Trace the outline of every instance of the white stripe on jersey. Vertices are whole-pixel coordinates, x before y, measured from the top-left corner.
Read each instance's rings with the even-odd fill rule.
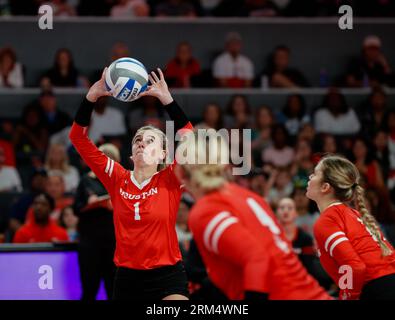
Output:
[[[111,177],[113,171],[114,165],[114,160],[111,159],[111,163],[109,171],[109,177]]]
[[[107,159],[107,163],[105,171],[105,173],[108,173],[110,165],[110,160],[112,159],[108,158]]]
[[[213,235],[211,246],[212,251],[218,254],[218,243],[221,236],[226,229],[231,225],[238,222],[239,220],[235,217],[229,217],[223,220],[222,220],[218,227],[216,229]]]
[[[332,258],[333,255],[332,254],[335,247],[339,244],[344,241],[348,241],[349,239],[345,237],[342,237],[338,239],[331,245],[330,251],[329,253]]]
[[[207,249],[211,251],[209,240],[212,233],[215,228],[221,220],[230,216],[230,213],[225,211],[219,213],[214,217],[213,217],[207,225],[204,231],[203,236],[204,244]]]
[[[328,251],[328,247],[330,242],[336,237],[340,235],[345,235],[345,233],[340,231],[334,233],[328,237],[325,243],[325,250]]]

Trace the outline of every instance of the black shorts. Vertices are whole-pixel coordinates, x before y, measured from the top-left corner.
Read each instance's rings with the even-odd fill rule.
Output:
[[[183,262],[179,261],[174,265],[166,266],[153,269],[143,270],[132,269],[121,267],[117,268],[115,276],[113,300],[152,300],[157,301],[161,300],[167,296],[173,294],[178,294],[189,297],[188,286],[188,282]]]
[[[391,274],[372,280],[365,284],[363,288],[360,296],[360,300],[395,300],[395,274]]]

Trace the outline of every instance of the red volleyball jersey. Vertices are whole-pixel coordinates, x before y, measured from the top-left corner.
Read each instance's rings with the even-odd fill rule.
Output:
[[[118,163],[108,157],[95,146],[89,139],[87,135],[87,127],[82,127],[74,123],[71,129],[70,138],[73,144],[83,159],[101,181],[110,195],[114,211],[114,220],[116,240],[116,247],[114,259],[116,266],[137,269],[150,269],[177,263],[181,258],[175,227],[177,213],[182,190],[179,182],[174,173],[174,164],[156,173],[149,179],[140,184],[135,180],[132,171],[125,169]],[[189,122],[183,129],[193,128]]]
[[[389,256],[383,257],[380,247],[378,243],[362,222],[360,213],[344,204],[338,204],[331,206],[324,210],[314,226],[314,235],[316,239],[320,257],[321,264],[330,276],[340,288],[339,298],[343,300],[350,299],[358,299],[362,289],[365,284],[372,280],[386,275],[395,273],[395,252]],[[393,248],[383,236],[381,238],[387,243],[390,248]]]
[[[306,271],[292,249],[292,245],[286,238],[272,211],[265,201],[258,195],[232,183],[228,183],[221,189],[208,194],[199,200],[190,211],[189,226],[192,232],[207,269],[208,274],[214,284],[224,292],[229,299],[243,299],[245,291],[251,291],[267,293],[270,299],[331,299],[320,285]]]

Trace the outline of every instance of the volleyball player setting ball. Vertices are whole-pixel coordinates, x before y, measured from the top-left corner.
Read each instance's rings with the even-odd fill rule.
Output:
[[[82,158],[101,181],[109,193],[113,207],[116,242],[114,261],[117,268],[114,285],[114,299],[170,300],[184,300],[188,298],[187,279],[182,261],[175,229],[176,217],[182,191],[181,186],[174,173],[174,164],[166,166],[160,163],[167,157],[168,142],[164,133],[155,127],[147,126],[140,128],[132,139],[132,159],[134,166],[133,171],[127,170],[100,151],[87,136],[91,116],[95,103],[101,96],[111,96],[112,92],[107,92],[105,84],[106,68],[100,80],[92,85],[77,112],[70,134],[70,140]],[[149,77],[151,84],[140,96],[152,96],[158,98],[174,123],[176,132],[180,129],[192,129],[191,124],[168,90],[162,71],[158,69],[157,74],[153,71]]]
[[[175,169],[176,174],[180,181],[197,201],[191,210],[188,223],[211,280],[229,299],[244,299],[258,300],[262,299],[325,300],[331,298],[307,272],[302,265],[285,236],[272,211],[263,198],[248,190],[228,181],[228,165],[219,163],[221,159],[228,159],[228,146],[216,136],[217,143],[210,142],[206,147],[205,139],[195,133],[188,139],[179,145],[176,153],[178,157],[186,148],[181,144],[186,143],[196,147],[188,149],[192,152],[190,159],[197,159],[199,154],[206,154],[206,159],[217,159],[216,164],[196,164],[190,163],[177,165]],[[190,144],[191,139],[196,142]]]
[[[376,221],[366,208],[364,198],[364,190],[360,185],[360,175],[355,165],[343,157],[333,155],[322,158],[315,168],[314,173],[310,176],[306,196],[317,203],[321,214],[314,227],[314,235],[316,239],[320,255],[320,260],[323,267],[340,288],[339,299],[359,299],[363,300],[374,299],[395,300],[395,254],[394,249],[384,237]],[[356,209],[351,208],[347,203],[354,201]]]

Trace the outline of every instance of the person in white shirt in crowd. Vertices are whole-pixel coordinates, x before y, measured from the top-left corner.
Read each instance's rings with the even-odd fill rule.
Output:
[[[335,135],[352,135],[358,133],[361,128],[360,122],[354,110],[347,105],[345,98],[337,89],[331,88],[325,97],[321,108],[317,110],[314,116],[314,126],[317,133],[327,133]]]
[[[130,18],[137,17],[145,17],[149,15],[149,7],[146,2],[145,0],[118,0],[111,10],[110,15],[112,17]]]
[[[16,54],[14,49],[10,47],[6,47],[1,49],[0,50],[0,87],[11,88],[20,88],[24,86],[24,79],[23,70],[22,66],[17,60]]]
[[[58,170],[62,173],[65,185],[65,192],[70,193],[74,193],[79,183],[80,178],[78,170],[73,166],[69,165],[69,160],[65,146],[61,144],[51,144],[48,149],[45,162],[45,169],[48,171],[54,170]]]
[[[13,167],[5,165],[5,154],[4,150],[0,146],[0,192],[11,192],[15,191],[22,192],[22,185],[20,177],[17,170]]]
[[[106,136],[119,136],[123,135],[127,133],[124,116],[122,112],[116,108],[112,107],[108,105],[108,101],[106,97],[103,97],[97,100],[94,111],[92,115],[91,122],[89,129],[89,136],[91,140],[96,144]]]
[[[242,46],[242,39],[239,33],[235,32],[231,32],[227,34],[225,44],[225,51],[216,58],[213,63],[213,77],[215,78],[216,82],[219,87],[229,87],[233,88],[248,87],[252,86],[254,75],[254,66],[251,60],[246,56],[241,54]]]

